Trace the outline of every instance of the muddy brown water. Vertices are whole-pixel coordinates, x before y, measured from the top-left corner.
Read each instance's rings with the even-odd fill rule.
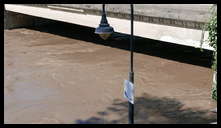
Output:
[[[7,123],[58,123],[60,124],[65,123],[72,124],[79,123],[83,124],[90,123],[127,123],[127,102],[123,97],[123,81],[128,78],[129,60],[129,53],[128,48],[129,44],[128,35],[114,34],[108,41],[102,41],[98,36],[93,34],[94,29],[80,26],[61,23],[56,23],[39,27],[4,30],[4,78],[5,82],[4,87],[4,122]],[[210,68],[211,53],[207,51],[201,52],[193,48],[169,44],[141,38],[137,37],[136,40],[134,59],[135,85],[135,123],[208,123],[216,120],[216,115],[208,111],[216,106],[216,102],[211,99],[210,94],[212,79],[212,71]]]

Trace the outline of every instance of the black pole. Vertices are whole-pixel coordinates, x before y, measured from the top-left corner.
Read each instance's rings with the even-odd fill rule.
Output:
[[[130,43],[130,65],[129,80],[130,82],[134,83],[134,79],[133,64],[133,54],[134,48],[133,44],[134,46],[133,41],[133,21],[134,17],[133,12],[133,4],[129,5],[131,6],[131,28]],[[129,109],[128,113],[129,117],[128,115],[129,120],[129,124],[134,124],[134,104],[133,104],[129,102],[128,103],[128,111]]]
[[[105,27],[105,26],[109,26],[106,16],[105,8],[105,4],[102,4],[102,16],[100,24],[100,26]]]
[[[106,18],[105,8],[105,4],[102,4],[102,16],[100,25],[106,24],[104,25],[108,24],[108,22]]]
[[[105,4],[102,4],[102,12],[104,15],[105,11]]]

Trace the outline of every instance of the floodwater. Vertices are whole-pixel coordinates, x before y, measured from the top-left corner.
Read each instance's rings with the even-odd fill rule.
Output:
[[[93,33],[94,29],[85,27],[57,22],[53,24],[49,24],[39,27],[25,28],[21,28],[9,30],[4,30],[4,78],[5,82],[4,87],[4,123],[27,123],[31,124],[35,123],[44,124],[72,124],[79,123],[83,124],[90,123],[127,123],[127,102],[123,97],[123,81],[128,78],[129,62],[129,50],[128,52],[129,40],[128,35],[114,34],[113,37],[106,41],[101,40],[98,36]],[[135,123],[208,123],[216,121],[216,115],[208,111],[216,107],[216,103],[211,99],[210,94],[212,79],[212,71],[210,67],[211,52],[207,51],[201,52],[197,49],[169,44],[165,42],[159,42],[142,38],[136,37],[135,42],[134,66],[135,78]]]

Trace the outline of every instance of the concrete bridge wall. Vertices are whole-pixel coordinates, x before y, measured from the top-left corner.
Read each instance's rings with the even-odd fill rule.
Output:
[[[211,14],[209,9],[214,5],[210,4],[134,4],[134,19],[135,21],[139,21],[157,24],[167,25],[181,27],[197,29],[201,29],[203,25],[207,22]],[[102,5],[100,4],[34,4],[28,6],[32,6],[45,7],[50,8],[64,10],[68,11],[68,7],[72,12],[79,13],[89,14],[96,15],[101,15]],[[107,16],[117,18],[126,19],[130,19],[130,5],[128,4],[106,4],[106,8]]]
[[[168,5],[150,5],[142,4],[138,5],[134,4],[135,17],[134,34],[138,36],[169,42],[184,45],[192,46],[196,47],[200,47],[200,41],[206,40],[208,34],[207,32],[203,35],[202,31],[202,27],[208,20],[210,16],[209,9],[212,5],[176,5],[172,4]],[[17,13],[24,14],[32,16],[45,18],[55,20],[87,26],[92,27],[97,27],[100,21],[101,15],[100,17],[102,7],[101,4],[94,5],[90,4],[37,4],[33,5],[27,4],[29,5],[6,5],[6,10]],[[130,8],[129,4],[118,4],[114,5],[110,4],[106,4],[106,8],[109,24],[113,26],[116,32],[120,32],[130,34]],[[204,43],[203,48],[212,50],[213,49]],[[18,19],[11,15],[7,17],[14,17],[15,22]]]

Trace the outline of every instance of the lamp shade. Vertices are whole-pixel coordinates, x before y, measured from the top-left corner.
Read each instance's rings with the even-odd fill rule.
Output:
[[[105,40],[114,32],[114,29],[109,25],[107,20],[106,15],[104,12],[102,15],[101,21],[99,25],[95,30],[96,35],[97,34],[99,34],[100,37]]]

